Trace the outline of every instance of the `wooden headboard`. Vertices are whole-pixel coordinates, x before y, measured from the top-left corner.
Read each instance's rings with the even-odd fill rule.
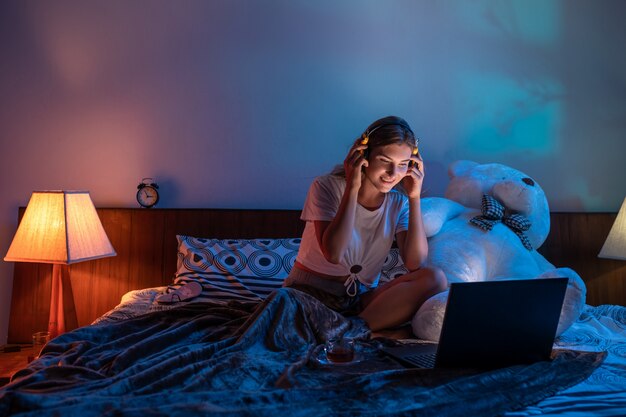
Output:
[[[104,208],[97,210],[104,227],[117,253],[114,257],[76,264],[70,266],[78,324],[86,325],[118,304],[122,295],[131,290],[171,284],[176,268],[177,256],[176,234],[217,238],[272,238],[299,237],[304,227],[299,210],[192,209],[126,209]],[[598,259],[597,255],[615,218],[615,213],[551,213],[552,226],[550,235],[540,250],[555,266],[567,266],[577,271],[586,282],[588,293],[587,302],[592,305],[605,304],[626,304],[626,262]],[[34,332],[47,328],[51,281],[51,264],[15,263],[11,311],[8,338],[8,343],[27,343]]]

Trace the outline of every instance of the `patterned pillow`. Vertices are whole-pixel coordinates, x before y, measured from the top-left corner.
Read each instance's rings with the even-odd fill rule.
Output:
[[[177,270],[174,283],[169,289],[175,289],[190,281],[198,281],[203,287],[203,293],[192,301],[217,300],[229,301],[233,299],[258,301],[267,297],[271,292],[280,287],[292,268],[296,258],[300,244],[301,238],[271,239],[211,239],[178,235],[178,255]],[[381,284],[407,272],[404,267],[397,248],[392,248],[385,261],[381,277]]]
[[[177,270],[174,283],[175,286],[194,280],[202,284],[203,291],[198,301],[202,299],[221,300],[237,299],[252,300],[264,299],[273,291],[281,286],[294,264],[300,243],[300,238],[276,239],[209,239],[178,235],[178,255]]]
[[[398,248],[392,248],[386,258],[383,265],[381,273],[380,284],[393,280],[393,279],[405,274],[408,273],[408,269],[404,266],[402,258],[400,256]]]

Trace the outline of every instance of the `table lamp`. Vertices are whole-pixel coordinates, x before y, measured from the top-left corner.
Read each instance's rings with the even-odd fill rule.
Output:
[[[625,197],[616,219],[602,248],[597,257],[621,260],[626,260],[626,199]]]
[[[84,191],[35,191],[32,195],[4,260],[10,262],[25,262],[52,263],[52,286],[48,330],[52,338],[78,326],[71,285],[69,264],[117,255],[106,234],[88,192]]]

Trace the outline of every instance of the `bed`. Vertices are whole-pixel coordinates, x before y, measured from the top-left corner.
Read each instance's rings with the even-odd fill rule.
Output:
[[[371,338],[367,328],[359,318],[340,316],[305,294],[280,285],[293,264],[302,226],[296,210],[160,210],[100,209],[100,216],[119,257],[77,265],[71,272],[80,327],[52,340],[29,366],[15,374],[10,384],[0,388],[0,415],[297,415],[482,415],[530,416],[535,415],[623,415],[626,408],[626,309],[618,304],[587,306],[578,321],[555,341],[554,360],[489,371],[466,369],[446,370],[406,369],[379,352],[381,346],[399,342],[386,338]],[[20,308],[28,288],[49,278],[47,272],[17,266],[9,337],[18,340],[39,325],[36,313],[27,319]],[[355,339],[358,353],[354,362],[339,366],[326,363],[320,346],[337,335]],[[190,281],[202,282],[203,294],[186,302],[165,305],[155,302],[157,295]],[[401,261],[392,249],[385,264],[385,280],[402,272]],[[564,247],[549,241],[546,250],[558,253]],[[618,271],[619,263],[601,267]],[[117,300],[110,306],[101,300]],[[407,338],[402,343],[418,342]]]

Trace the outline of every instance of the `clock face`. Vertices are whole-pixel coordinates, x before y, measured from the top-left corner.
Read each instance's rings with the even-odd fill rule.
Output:
[[[143,207],[152,207],[158,202],[159,198],[158,191],[154,187],[150,186],[144,186],[138,190],[137,195],[137,200],[139,204]]]

